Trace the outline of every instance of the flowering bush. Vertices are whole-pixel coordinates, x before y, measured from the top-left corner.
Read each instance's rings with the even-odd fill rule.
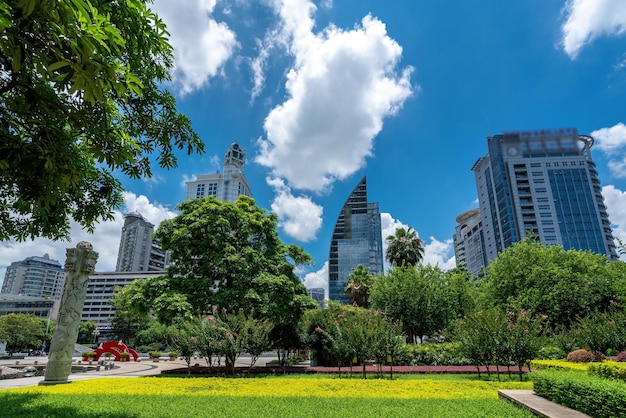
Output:
[[[617,357],[616,361],[621,362],[626,362],[626,351],[621,351],[617,356]]]

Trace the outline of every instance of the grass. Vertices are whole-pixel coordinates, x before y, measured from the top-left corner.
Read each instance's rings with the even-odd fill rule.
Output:
[[[464,376],[450,376],[446,380],[439,375],[428,377],[422,375],[414,379],[385,380],[381,379],[343,379],[324,377],[294,376],[253,379],[237,378],[107,378],[78,381],[66,385],[30,387],[0,391],[0,416],[16,418],[37,417],[110,418],[195,417],[215,416],[228,417],[324,417],[330,416],[389,417],[419,416],[425,417],[532,417],[532,414],[498,398],[497,389],[529,389],[533,385],[529,382],[497,382],[482,380],[469,380]]]

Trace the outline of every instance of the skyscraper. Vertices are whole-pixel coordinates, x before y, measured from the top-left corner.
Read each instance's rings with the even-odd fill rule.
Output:
[[[337,218],[331,240],[329,256],[329,299],[349,304],[350,297],[344,294],[344,290],[348,281],[351,270],[359,265],[367,266],[374,275],[382,273],[383,265],[381,222],[378,203],[367,203],[367,188],[366,177],[363,177],[348,197]]]
[[[138,212],[133,212],[126,215],[119,246],[116,268],[116,272],[126,271],[126,272],[149,271],[161,271],[166,269],[168,262],[168,254],[162,250],[158,241],[152,239],[152,234],[154,230],[154,225],[149,222]]]
[[[565,249],[588,250],[608,256],[613,259],[617,258],[616,249],[597,171],[590,152],[594,139],[587,135],[579,135],[574,127],[566,129],[516,132],[487,137],[488,153],[485,157],[479,158],[472,168],[475,174],[484,238],[484,247],[487,263],[496,258],[498,253],[531,233],[544,243],[561,245]]]
[[[243,169],[245,162],[245,152],[242,150],[237,142],[233,142],[225,154],[224,160],[223,173],[204,174],[198,175],[196,180],[187,182],[187,199],[215,196],[224,201],[235,202],[239,195],[252,196],[249,183],[244,174]]]
[[[18,295],[37,297],[48,297],[54,299],[60,299],[65,281],[66,273],[59,261],[50,259],[49,255],[47,253],[41,257],[36,256],[28,257],[21,261],[13,262],[6,270],[4,281],[0,293]]]

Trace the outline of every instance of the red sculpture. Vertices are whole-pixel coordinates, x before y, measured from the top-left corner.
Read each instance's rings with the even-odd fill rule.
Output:
[[[133,357],[134,361],[137,361],[139,357],[137,352],[129,347],[124,343],[120,340],[118,341],[110,341],[100,344],[98,348],[95,350],[96,354],[95,360],[98,360],[103,354],[108,353],[113,355],[115,361],[121,361],[121,353],[128,353],[128,355]]]

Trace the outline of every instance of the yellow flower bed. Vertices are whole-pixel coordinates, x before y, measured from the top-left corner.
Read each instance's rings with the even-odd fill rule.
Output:
[[[587,371],[589,363],[581,363],[569,362],[566,360],[531,360],[531,369],[549,369],[551,368]]]
[[[184,378],[101,378],[82,381],[76,381],[66,385],[29,387],[9,390],[18,393],[91,394],[165,395],[196,396],[242,396],[265,397],[374,398],[420,399],[482,399],[497,398],[497,389],[532,389],[532,382],[497,382],[450,380],[368,380],[317,378],[285,379],[276,378],[266,379]]]

